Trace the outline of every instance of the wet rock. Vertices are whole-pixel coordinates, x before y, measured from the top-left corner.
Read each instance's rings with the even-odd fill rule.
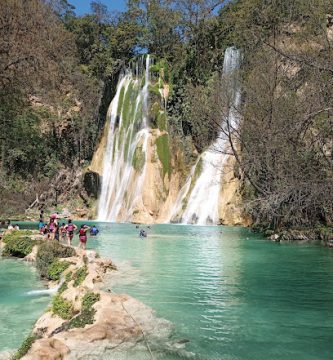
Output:
[[[99,174],[97,172],[89,171],[84,174],[83,182],[84,188],[89,196],[93,197],[97,199],[100,189],[101,183]]]

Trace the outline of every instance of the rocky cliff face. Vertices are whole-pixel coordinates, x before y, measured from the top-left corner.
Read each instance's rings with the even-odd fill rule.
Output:
[[[141,199],[134,209],[132,216],[131,221],[137,223],[160,223],[169,222],[172,210],[180,190],[184,184],[186,176],[175,169],[175,157],[183,155],[180,153],[171,155],[169,147],[162,150],[169,153],[169,160],[170,172],[166,172],[163,168],[163,164],[159,156],[160,151],[158,138],[164,137],[168,137],[168,132],[157,129],[150,129],[150,136],[147,149],[147,161]],[[222,178],[219,205],[219,213],[220,223],[226,225],[249,225],[250,221],[243,213],[242,209],[241,186],[241,180],[236,177],[234,173],[234,159],[230,156],[221,174]],[[98,174],[102,179],[103,169],[103,159],[105,150],[108,128],[106,128],[90,165],[87,169],[85,173]],[[118,221],[125,221],[124,214],[120,214]]]

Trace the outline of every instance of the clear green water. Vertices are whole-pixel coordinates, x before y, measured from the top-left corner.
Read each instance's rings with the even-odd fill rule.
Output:
[[[34,267],[20,260],[4,259],[0,257],[0,351],[16,349],[20,346],[23,340],[30,332],[34,323],[44,311],[49,301],[49,297],[27,295],[29,291],[43,289],[43,285],[40,280]]]
[[[88,239],[88,248],[96,248],[102,256],[110,257],[128,271],[126,281],[115,286],[115,292],[128,293],[155,309],[158,316],[168,319],[175,324],[175,337],[188,339],[187,350],[194,353],[197,360],[258,360],[262,359],[305,360],[332,359],[333,345],[333,251],[319,246],[290,244],[278,244],[267,241],[245,229],[224,227],[211,227],[164,225],[152,226],[147,239],[140,239],[134,224],[99,224],[100,236]],[[170,354],[158,359],[179,359],[180,356]]]

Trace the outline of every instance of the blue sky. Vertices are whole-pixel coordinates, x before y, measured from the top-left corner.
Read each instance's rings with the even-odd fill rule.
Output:
[[[77,15],[82,15],[90,12],[90,4],[91,0],[69,0],[68,2],[76,7],[75,11]],[[107,6],[109,11],[111,12],[115,10],[121,11],[124,10],[126,4],[126,0],[102,0],[101,2]]]

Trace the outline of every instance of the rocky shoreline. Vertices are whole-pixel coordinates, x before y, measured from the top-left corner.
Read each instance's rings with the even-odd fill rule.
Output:
[[[18,352],[11,359],[37,360],[52,359],[121,359],[128,350],[132,353],[142,352],[148,358],[152,357],[152,352],[161,351],[162,347],[169,351],[178,351],[184,347],[183,341],[171,341],[173,330],[172,323],[156,317],[153,310],[137,300],[127,295],[115,294],[112,289],[102,290],[106,274],[110,279],[110,272],[117,272],[116,266],[110,259],[102,259],[95,251],[75,249],[59,245],[64,248],[71,249],[72,256],[60,257],[52,260],[52,264],[48,265],[48,272],[53,276],[57,275],[58,281],[49,281],[48,286],[55,295],[48,309],[36,322],[30,336],[25,341]],[[39,267],[42,257],[42,248],[52,241],[41,240],[37,234],[25,238],[37,242],[28,255],[23,258]],[[0,243],[4,253],[8,254],[9,241],[5,239]],[[17,238],[22,241],[23,237],[17,234]],[[135,355],[133,359],[140,358]],[[159,350],[155,345],[159,344]]]
[[[275,242],[287,242],[310,243],[318,243],[323,246],[332,247],[333,243],[333,227],[317,227],[319,228],[299,229],[286,229],[278,231],[260,229],[259,231],[268,239]],[[254,229],[255,232],[258,232],[258,229]]]

